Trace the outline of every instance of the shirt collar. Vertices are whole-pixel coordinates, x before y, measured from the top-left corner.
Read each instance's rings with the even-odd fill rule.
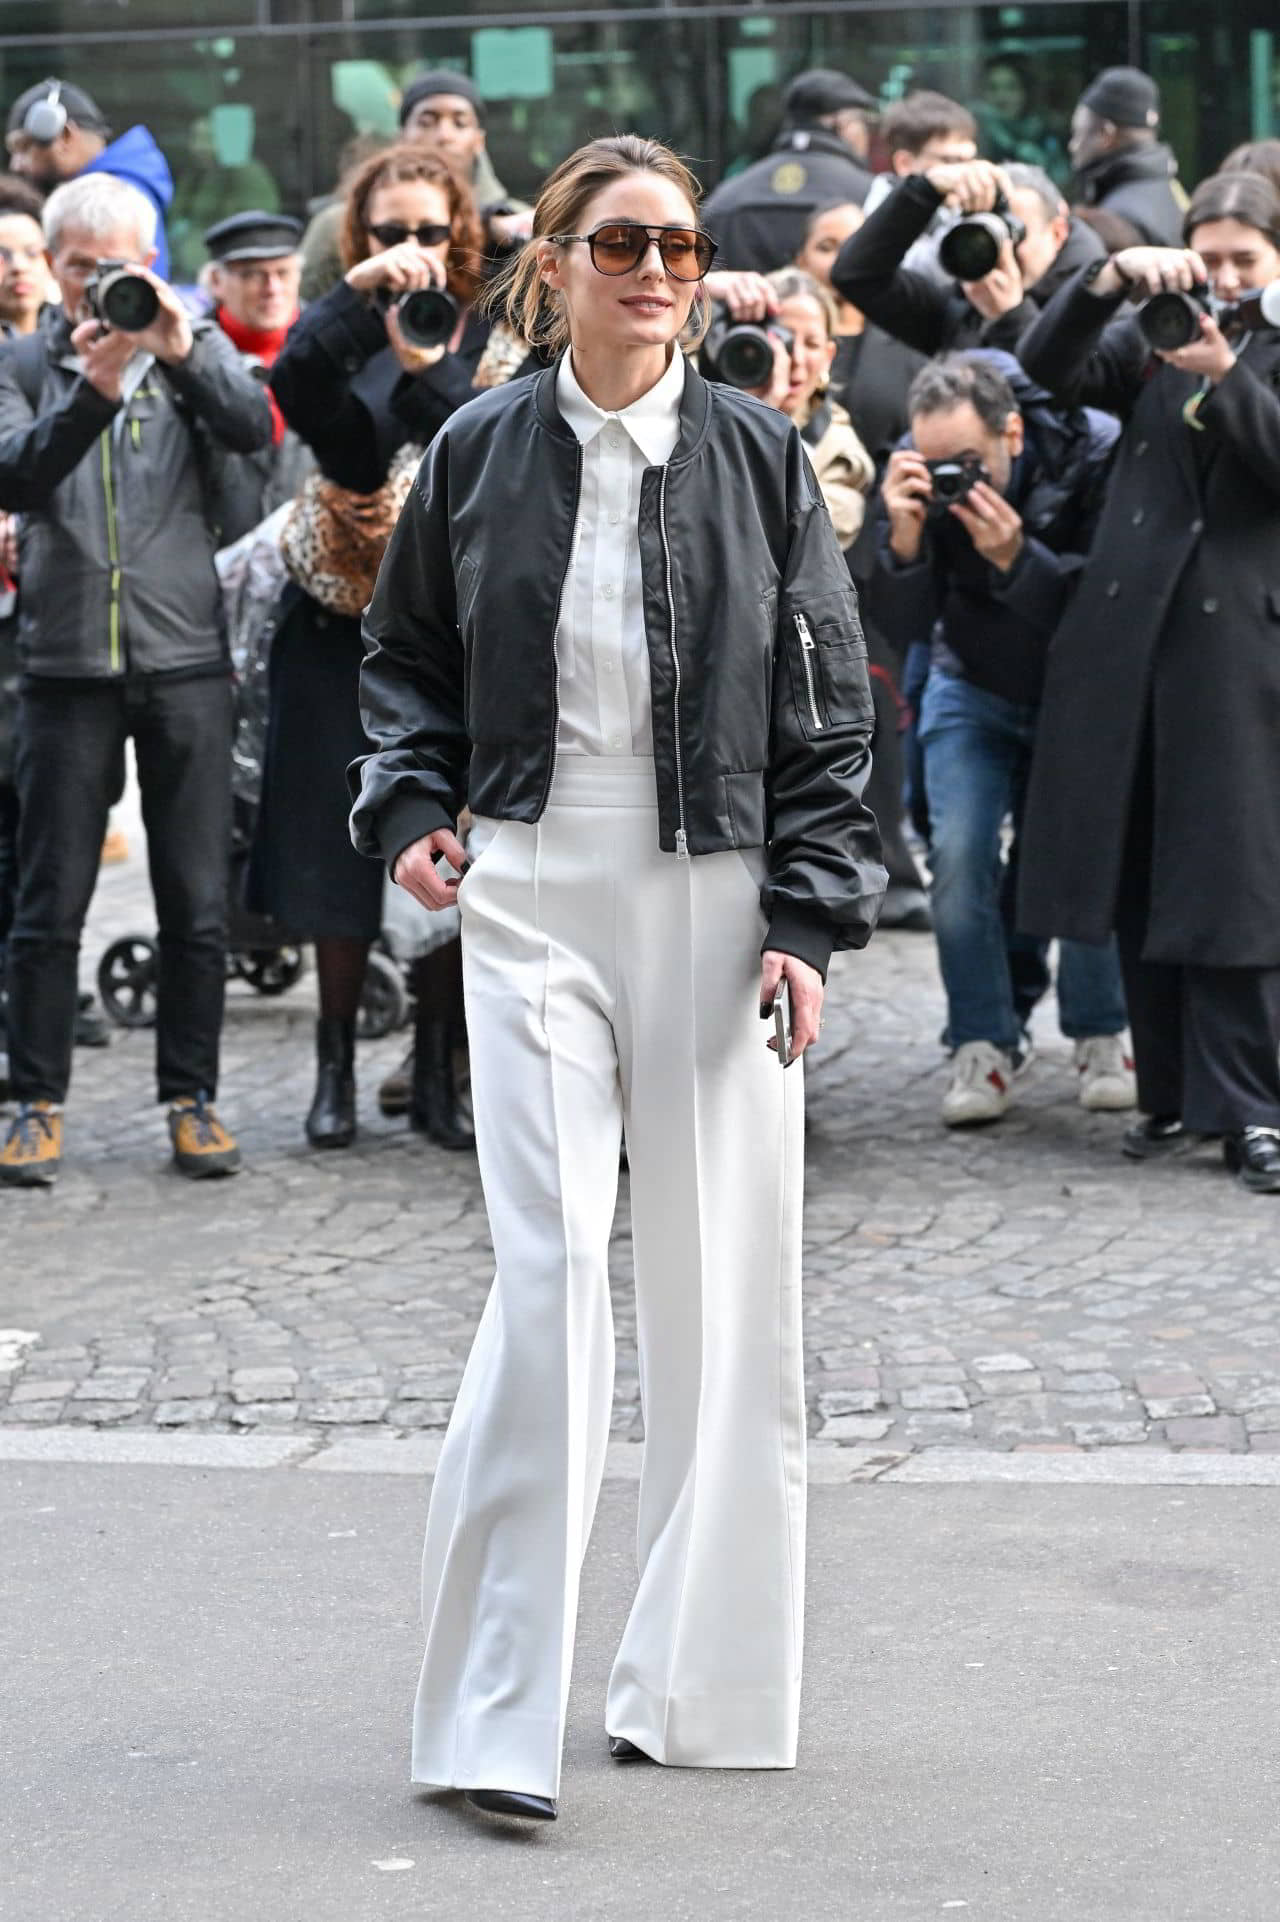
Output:
[[[685,357],[677,345],[663,374],[653,387],[626,408],[610,414],[600,409],[584,392],[573,370],[571,352],[564,353],[557,372],[556,396],[563,417],[581,444],[589,445],[609,420],[618,419],[649,463],[657,466],[669,461],[678,434],[680,407],[684,389],[686,368]]]

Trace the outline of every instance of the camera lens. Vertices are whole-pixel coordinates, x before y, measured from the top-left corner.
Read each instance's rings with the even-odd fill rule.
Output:
[[[1204,306],[1187,293],[1180,291],[1166,291],[1153,296],[1144,303],[1137,316],[1141,331],[1152,348],[1162,352],[1175,351],[1188,345],[1198,337],[1200,317]]]
[[[938,253],[939,261],[945,272],[961,282],[972,282],[985,278],[998,264],[1001,246],[1008,235],[1008,229],[997,215],[980,214],[956,223],[940,239]]]
[[[401,330],[409,345],[420,348],[434,348],[448,341],[457,322],[458,309],[453,297],[438,287],[410,291],[393,303]]]
[[[145,330],[155,319],[159,310],[159,300],[155,289],[149,281],[139,275],[124,270],[105,277],[98,296],[103,320],[121,333],[135,333]]]
[[[771,380],[774,363],[774,349],[769,335],[764,329],[750,325],[742,325],[727,329],[717,356],[717,373],[725,383],[744,390],[749,390],[764,386]]]

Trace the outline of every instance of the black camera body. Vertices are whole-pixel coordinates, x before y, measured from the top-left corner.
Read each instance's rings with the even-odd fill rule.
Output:
[[[124,333],[138,333],[150,326],[158,316],[160,301],[154,285],[131,264],[124,261],[99,261],[95,271],[85,283],[83,299],[89,314],[103,325]]]
[[[1192,344],[1200,335],[1200,319],[1207,313],[1223,328],[1255,329],[1261,326],[1280,327],[1280,280],[1248,293],[1233,303],[1220,300],[1207,285],[1201,284],[1189,291],[1167,290],[1146,299],[1137,310],[1136,320],[1148,344],[1157,351],[1171,352]]]
[[[962,456],[927,460],[925,464],[930,474],[932,490],[927,509],[928,517],[935,520],[943,518],[952,506],[966,499],[978,483],[991,480],[989,472],[979,455],[967,454]]]
[[[772,379],[774,363],[774,340],[780,341],[789,355],[794,349],[795,336],[790,330],[773,321],[761,323],[734,321],[726,310],[718,310],[700,350],[700,368],[706,377],[745,391],[766,387]]]
[[[1015,250],[1027,236],[1026,225],[1011,209],[1005,195],[1000,193],[992,211],[966,216],[949,227],[939,240],[938,257],[943,270],[959,282],[971,283],[984,279],[997,265],[1006,240]]]
[[[396,294],[389,289],[379,289],[374,299],[381,312],[395,312],[406,343],[415,349],[432,349],[448,343],[456,327],[460,310],[454,297],[444,288],[430,287]]]

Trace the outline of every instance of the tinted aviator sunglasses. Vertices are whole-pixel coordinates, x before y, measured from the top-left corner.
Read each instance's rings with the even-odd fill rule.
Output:
[[[706,275],[717,252],[717,245],[706,232],[688,227],[646,226],[634,223],[608,223],[589,234],[561,234],[550,236],[557,245],[577,241],[588,245],[593,268],[606,276],[621,276],[635,269],[647,253],[650,244],[656,242],[664,269],[672,278],[683,281],[696,281]]]
[[[414,227],[401,222],[366,223],[365,231],[386,248],[395,247],[412,238],[419,246],[426,247],[439,245],[451,239],[451,227],[447,224],[423,222]]]

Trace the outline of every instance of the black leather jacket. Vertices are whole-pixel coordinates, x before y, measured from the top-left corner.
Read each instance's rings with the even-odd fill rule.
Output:
[[[736,391],[707,383],[688,367],[677,446],[667,467],[645,470],[639,514],[642,585],[650,662],[660,847],[680,857],[769,844],[763,903],[770,925],[766,943],[825,970],[833,947],[862,947],[872,933],[886,881],[875,820],[861,800],[869,769],[873,709],[856,595],[798,435],[785,416]],[[476,813],[528,822],[541,818],[552,782],[558,714],[554,637],[577,513],[582,451],[558,410],[554,368],[486,394],[458,410],[435,437],[388,548],[366,619],[361,713],[375,752],[352,765],[354,843],[392,863],[412,840],[455,823],[465,798]]]

